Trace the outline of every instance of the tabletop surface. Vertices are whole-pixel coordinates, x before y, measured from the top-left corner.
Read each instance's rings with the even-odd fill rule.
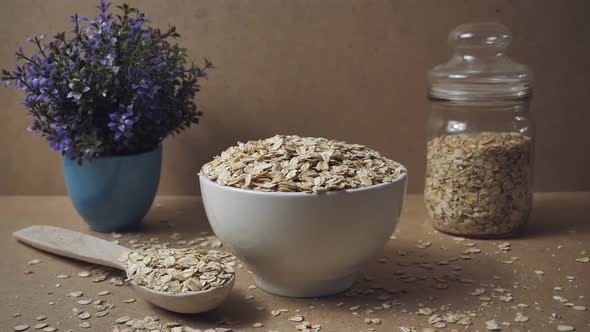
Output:
[[[48,224],[79,231],[127,245],[148,241],[155,243],[168,242],[170,247],[186,246],[188,242],[200,245],[219,245],[212,235],[199,197],[158,197],[142,227],[130,233],[110,234],[92,232],[80,219],[66,196],[0,196],[0,251],[2,255],[0,297],[0,331],[11,331],[18,325],[30,325],[29,331],[35,331],[36,324],[56,327],[60,331],[111,331],[117,319],[124,316],[140,319],[148,316],[157,317],[163,322],[174,321],[194,329],[232,329],[236,331],[297,331],[298,322],[289,321],[290,316],[300,315],[313,325],[320,324],[323,331],[488,331],[487,322],[495,319],[502,331],[558,331],[558,327],[570,326],[579,331],[590,331],[590,282],[589,244],[590,236],[590,193],[543,193],[535,196],[533,215],[522,237],[499,240],[473,240],[453,237],[434,231],[427,220],[421,195],[409,195],[406,199],[400,223],[381,254],[371,260],[363,275],[348,293],[322,298],[296,299],[273,296],[255,287],[253,278],[246,265],[237,269],[237,282],[230,298],[215,311],[197,315],[177,315],[152,306],[140,299],[129,285],[117,286],[113,281],[124,273],[47,254],[23,245],[12,238],[12,232],[31,225]],[[112,306],[104,317],[97,316],[99,308],[91,299]],[[90,318],[83,320],[75,312],[90,312]],[[77,276],[81,271],[90,271],[90,277]],[[271,312],[279,309],[289,310],[276,316]],[[100,282],[98,275],[109,275]],[[110,291],[108,295],[97,295],[103,291]]]

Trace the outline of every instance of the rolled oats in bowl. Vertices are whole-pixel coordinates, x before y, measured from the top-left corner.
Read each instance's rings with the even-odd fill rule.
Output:
[[[228,148],[210,162],[203,166],[199,174],[221,185],[267,192],[297,192],[316,193],[330,191],[361,188],[394,181],[407,172],[401,164],[382,156],[379,152],[358,144],[350,144],[340,141],[311,137],[303,137],[292,135],[277,135],[267,139],[247,141]]]

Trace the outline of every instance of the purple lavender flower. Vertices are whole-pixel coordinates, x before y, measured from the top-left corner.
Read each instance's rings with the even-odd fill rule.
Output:
[[[114,132],[114,139],[119,140],[124,137],[129,139],[133,134],[132,127],[135,122],[135,120],[139,119],[139,114],[135,115],[133,113],[133,104],[127,105],[129,106],[120,105],[121,112],[117,112],[109,114],[109,119],[112,120],[108,123],[108,127]]]
[[[99,13],[95,18],[88,18],[76,15],[71,16],[73,27],[71,31],[58,33],[48,42],[45,35],[37,35],[25,40],[36,46],[36,51],[27,55],[20,47],[16,53],[17,64],[14,70],[2,70],[0,80],[25,92],[24,105],[33,119],[29,128],[34,134],[38,133],[48,141],[51,148],[67,154],[81,162],[103,155],[129,154],[153,149],[168,135],[182,131],[197,122],[202,113],[198,111],[194,99],[200,88],[198,80],[206,77],[206,70],[214,66],[207,60],[202,68],[187,63],[186,50],[171,42],[179,36],[174,26],[164,32],[148,26],[149,20],[138,10],[126,4],[118,7],[122,13],[116,16],[109,12],[111,3],[101,1],[97,6]]]

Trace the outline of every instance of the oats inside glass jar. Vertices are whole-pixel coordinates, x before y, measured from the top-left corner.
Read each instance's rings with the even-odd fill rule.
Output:
[[[470,134],[445,135],[432,139],[427,146],[427,163],[425,193],[426,207],[435,228],[451,234],[474,236],[512,235],[527,221],[532,203],[532,189],[530,185],[531,167],[531,138],[517,133],[482,132]]]

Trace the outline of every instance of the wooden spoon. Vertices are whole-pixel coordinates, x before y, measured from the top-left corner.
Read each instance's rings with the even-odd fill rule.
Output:
[[[130,252],[130,249],[105,240],[74,231],[52,226],[38,226],[26,227],[12,234],[20,241],[38,249],[59,255],[79,260],[111,267],[126,271],[126,264],[118,260],[125,252]],[[131,283],[137,293],[146,300],[158,306],[171,311],[181,313],[198,313],[208,311],[217,307],[228,297],[235,282],[235,275],[227,283],[220,287],[202,291],[182,293],[171,293],[152,290],[132,282]]]

